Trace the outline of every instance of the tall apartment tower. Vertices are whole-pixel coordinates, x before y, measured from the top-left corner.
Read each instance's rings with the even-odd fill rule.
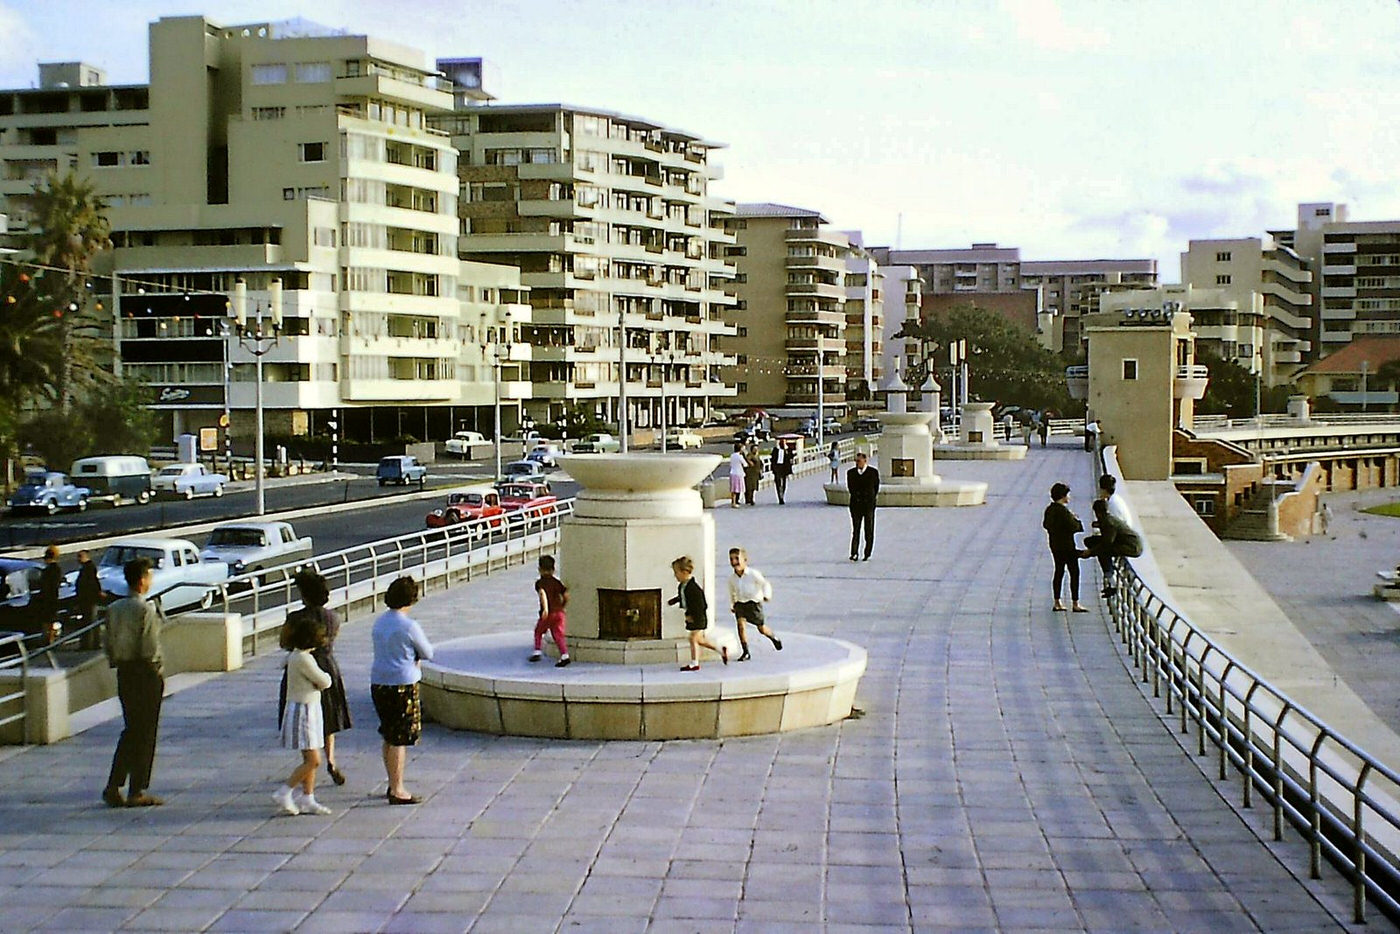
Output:
[[[1192,309],[1200,350],[1220,353],[1257,373],[1260,366],[1266,386],[1284,385],[1311,358],[1313,315],[1312,274],[1305,260],[1292,249],[1270,237],[1199,240],[1192,240],[1181,256],[1182,282],[1199,290],[1217,290],[1240,310],[1253,308],[1255,301],[1263,302],[1257,330],[1243,318],[1226,312],[1218,326],[1209,313]],[[1210,340],[1220,326],[1220,344]]]
[[[1157,263],[1152,259],[1109,259],[1046,261],[1022,261],[1019,248],[1005,248],[993,243],[975,243],[967,249],[902,250],[876,249],[876,254],[885,264],[912,265],[920,274],[925,295],[1004,294],[1028,290],[1040,291],[1036,326],[1043,345],[1072,357],[1082,355],[1085,346],[1079,319],[1098,310],[1100,296],[1105,292],[1151,288],[1158,284]]]
[[[279,343],[263,359],[268,432],[297,434],[322,428],[332,410],[341,409],[341,430],[348,435],[441,437],[491,408],[495,343],[513,309],[515,323],[529,323],[515,273],[462,266],[457,256],[457,153],[446,136],[427,127],[429,115],[452,113],[453,95],[422,53],[389,42],[337,32],[302,21],[225,26],[194,16],[162,19],[150,26],[150,86],[111,88],[90,86],[2,92],[5,142],[38,132],[29,115],[41,111],[56,135],[34,155],[75,166],[108,202],[115,248],[114,338],[123,370],[150,382],[153,407],[167,412],[174,434],[213,425],[227,402],[234,411],[235,437],[245,437],[254,397],[252,356],[222,329],[236,280],[245,281],[251,314],[270,310],[270,282],[281,280],[286,318]],[[6,174],[25,173],[24,152],[0,148]],[[470,315],[463,315],[462,291],[478,279]]]
[[[719,175],[709,156],[718,144],[654,122],[609,111],[558,104],[486,105],[459,97],[455,112],[434,116],[432,126],[447,133],[461,154],[459,163],[461,238],[458,245],[462,258],[519,266],[533,307],[531,324],[520,329],[529,359],[522,376],[533,389],[527,413],[537,421],[553,420],[580,404],[607,421],[618,419],[620,360],[625,353],[627,422],[633,428],[660,425],[663,404],[668,425],[697,421],[735,393],[721,381],[718,338],[734,332],[723,320],[734,270],[721,253],[734,241],[722,228],[732,206],[708,193],[710,182]],[[459,59],[438,63],[450,69]]]
[[[907,320],[919,321],[922,292],[922,282],[915,267],[906,266],[885,266],[884,338],[881,353],[881,370],[876,387],[881,386],[888,375],[897,371],[902,375],[910,366],[918,364],[917,344],[895,339]]]
[[[735,287],[737,303],[727,316],[736,333],[724,345],[736,354],[734,368],[725,374],[737,387],[736,403],[786,411],[791,415],[810,414],[819,403],[833,416],[848,411],[848,404],[874,389],[883,367],[883,276],[879,262],[859,244],[859,236],[830,230],[819,211],[772,203],[737,204],[728,226],[735,236],[734,255],[738,273]]]

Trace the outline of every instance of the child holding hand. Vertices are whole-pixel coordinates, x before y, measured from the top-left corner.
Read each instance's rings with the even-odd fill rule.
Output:
[[[282,813],[293,815],[302,814],[329,815],[333,811],[316,801],[314,794],[315,779],[321,762],[320,751],[325,744],[320,693],[332,685],[332,678],[316,664],[311,652],[323,642],[323,633],[316,617],[299,613],[288,620],[286,643],[291,650],[286,661],[286,702],[281,723],[282,746],[301,751],[302,762],[274,794],[274,801]]]

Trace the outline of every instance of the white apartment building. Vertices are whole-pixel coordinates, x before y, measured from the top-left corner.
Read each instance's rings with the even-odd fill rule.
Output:
[[[1172,302],[1179,310],[1189,313],[1197,361],[1207,355],[1235,363],[1257,377],[1263,374],[1263,354],[1261,349],[1266,337],[1263,296],[1256,292],[1237,293],[1223,288],[1202,288],[1188,283],[1163,285],[1154,289],[1111,292],[1101,296],[1101,312],[1120,312],[1125,309],[1162,309]]]
[[[907,266],[885,266],[884,337],[881,350],[881,375],[876,386],[877,390],[889,375],[897,371],[902,376],[910,366],[918,364],[917,343],[897,339],[893,336],[898,334],[906,321],[918,321],[920,317],[922,282],[916,268]]]
[[[625,391],[627,424],[636,429],[657,426],[663,420],[672,425],[702,420],[717,403],[732,400],[735,390],[722,381],[720,367],[733,361],[719,350],[718,338],[735,332],[723,319],[734,298],[727,291],[736,272],[722,252],[734,242],[723,226],[733,205],[709,194],[710,183],[720,175],[710,156],[720,144],[643,118],[564,104],[515,105],[483,104],[478,96],[459,97],[456,112],[435,114],[431,125],[447,133],[459,151],[461,256],[520,268],[533,310],[530,324],[521,328],[521,379],[529,384],[528,416],[543,423],[581,406],[601,419],[617,422]],[[471,59],[439,60],[439,66],[454,73]]]
[[[850,246],[846,261],[845,287],[846,382],[852,392],[866,400],[872,399],[883,381],[884,373],[885,311],[887,272],[864,246],[861,231],[843,231]]]
[[[429,116],[453,112],[452,89],[421,52],[365,36],[350,35],[301,21],[224,26],[193,16],[162,19],[150,26],[150,86],[103,88],[99,71],[80,65],[55,66],[48,88],[0,92],[0,172],[11,184],[0,207],[23,217],[34,172],[75,166],[109,202],[114,244],[113,333],[123,371],[149,382],[153,407],[168,413],[174,434],[214,425],[227,402],[234,411],[234,438],[247,439],[253,401],[253,357],[224,327],[235,281],[246,282],[251,316],[271,314],[271,282],[281,281],[284,321],[277,344],[262,358],[269,433],[317,432],[336,409],[346,437],[442,437],[481,414],[494,398],[495,350],[489,339],[530,323],[517,272],[462,265],[458,258],[457,153],[447,135],[428,126]]]
[[[1257,358],[1267,386],[1287,384],[1310,356],[1313,319],[1312,273],[1305,262],[1295,251],[1270,237],[1192,240],[1181,256],[1182,281],[1201,290],[1218,290],[1239,308],[1253,309],[1257,300],[1262,302],[1262,335],[1250,330],[1247,334],[1223,339],[1239,353],[1236,361],[1249,367]],[[1208,343],[1209,326],[1198,318],[1199,346],[1218,355],[1218,349]],[[1241,342],[1258,348],[1258,354],[1241,353]]]

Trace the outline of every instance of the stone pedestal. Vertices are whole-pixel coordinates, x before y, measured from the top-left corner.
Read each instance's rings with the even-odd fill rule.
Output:
[[[985,503],[987,483],[979,481],[947,481],[933,472],[933,437],[928,426],[938,416],[936,411],[906,411],[903,405],[893,404],[890,411],[876,414],[884,428],[878,440],[878,457],[881,480],[876,507],[923,507],[980,505]],[[849,496],[844,481],[824,485],[827,503],[849,506]]]
[[[573,584],[568,612],[571,655],[579,660],[628,664],[674,662],[688,654],[688,643],[681,609],[666,605],[678,588],[669,562],[685,554],[695,560],[695,576],[703,585],[711,607],[715,607],[714,518],[704,510],[701,496],[693,487],[715,469],[721,459],[716,455],[636,455],[579,455],[560,458],[561,465],[584,487],[577,496],[573,516],[561,521],[559,560],[562,575]]]
[[[969,402],[963,404],[960,433],[957,441],[938,445],[934,456],[946,459],[969,459],[1020,460],[1026,457],[1027,449],[1026,445],[1010,443],[1003,444],[996,438],[996,426],[991,413],[994,404],[985,402]]]

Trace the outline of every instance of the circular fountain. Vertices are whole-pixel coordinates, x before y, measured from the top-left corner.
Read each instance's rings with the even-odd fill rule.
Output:
[[[784,651],[760,656],[761,661],[723,665],[718,658],[708,658],[699,673],[678,670],[690,653],[682,613],[665,603],[677,590],[669,562],[682,554],[691,556],[711,607],[709,641],[736,645],[727,607],[717,604],[714,517],[705,511],[696,487],[721,461],[717,455],[608,454],[563,456],[559,463],[582,485],[573,514],[560,522],[559,577],[569,586],[568,641],[573,664],[564,669],[528,663],[529,633],[518,631],[452,640],[439,645],[433,662],[423,662],[422,704],[426,716],[447,726],[485,732],[578,739],[655,739],[704,738],[774,732],[828,724],[848,717],[867,658],[863,648],[841,640],[783,632]]]

